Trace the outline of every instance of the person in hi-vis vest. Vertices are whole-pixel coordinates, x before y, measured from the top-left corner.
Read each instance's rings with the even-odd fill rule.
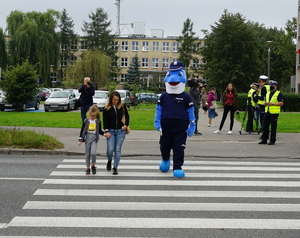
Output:
[[[264,104],[265,108],[265,113],[263,121],[264,121],[263,128],[263,133],[261,139],[261,141],[257,144],[263,144],[274,145],[276,141],[276,135],[277,123],[281,107],[283,104],[283,95],[277,89],[277,82],[270,79],[269,83],[270,87],[270,91],[266,93],[266,100]],[[268,144],[267,142],[269,135],[269,127],[271,124],[271,131],[270,140]]]
[[[268,77],[264,75],[261,75],[259,78],[259,83],[260,87],[258,88],[256,97],[258,101],[257,103],[259,111],[260,119],[260,129],[262,132],[263,128],[263,121],[265,110],[264,101],[265,103],[265,98],[267,93],[270,89],[270,87],[268,84]]]
[[[249,132],[253,131],[253,121],[255,116],[254,116],[256,104],[257,104],[257,100],[255,96],[256,94],[257,89],[259,85],[258,83],[252,83],[250,86],[250,90],[248,91],[247,102],[247,108],[248,116],[247,120],[246,131]]]

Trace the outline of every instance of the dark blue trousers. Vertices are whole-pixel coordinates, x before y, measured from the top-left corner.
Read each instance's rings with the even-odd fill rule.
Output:
[[[171,119],[162,119],[161,122],[162,130],[162,134],[160,138],[160,147],[162,158],[165,162],[166,161],[170,159],[170,153],[172,148],[173,152],[173,170],[179,169],[179,170],[183,169],[180,167],[183,165],[184,161],[184,150],[186,146],[187,132],[186,134],[187,127],[188,129],[189,122],[185,120]]]

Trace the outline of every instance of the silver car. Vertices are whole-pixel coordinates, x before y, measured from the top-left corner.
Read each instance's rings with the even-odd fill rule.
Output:
[[[99,109],[102,110],[103,110],[104,107],[108,99],[108,91],[96,90],[95,89],[95,93],[93,97],[93,104],[96,104]]]
[[[44,107],[45,112],[48,112],[49,110],[60,111],[68,111],[73,109],[74,111],[76,108],[76,103],[77,99],[74,93],[74,92],[68,90],[65,90],[61,91],[57,91],[53,92],[45,102]]]

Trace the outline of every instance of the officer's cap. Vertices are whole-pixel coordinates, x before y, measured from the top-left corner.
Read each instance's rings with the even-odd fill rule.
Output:
[[[179,70],[183,68],[183,66],[182,62],[175,60],[177,61],[173,61],[170,65],[169,71],[170,69],[170,71],[174,71]]]
[[[258,77],[260,78],[258,79],[263,80],[268,80],[268,77],[264,75],[262,75]]]
[[[253,87],[251,86],[259,86],[259,84],[254,82],[249,86]]]
[[[271,80],[269,81],[269,85],[277,85],[277,81]]]

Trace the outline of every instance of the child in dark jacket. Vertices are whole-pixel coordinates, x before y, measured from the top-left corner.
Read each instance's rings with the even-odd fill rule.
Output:
[[[96,157],[97,145],[99,138],[99,134],[104,136],[104,132],[101,129],[100,113],[98,107],[96,106],[91,106],[88,112],[89,116],[89,118],[84,119],[80,133],[80,135],[78,141],[78,146],[81,146],[82,143],[85,142],[85,146],[86,168],[86,175],[90,175],[90,163],[92,170],[92,174],[95,175],[96,173],[96,166],[95,168],[96,161]],[[92,160],[92,163],[89,161]]]

